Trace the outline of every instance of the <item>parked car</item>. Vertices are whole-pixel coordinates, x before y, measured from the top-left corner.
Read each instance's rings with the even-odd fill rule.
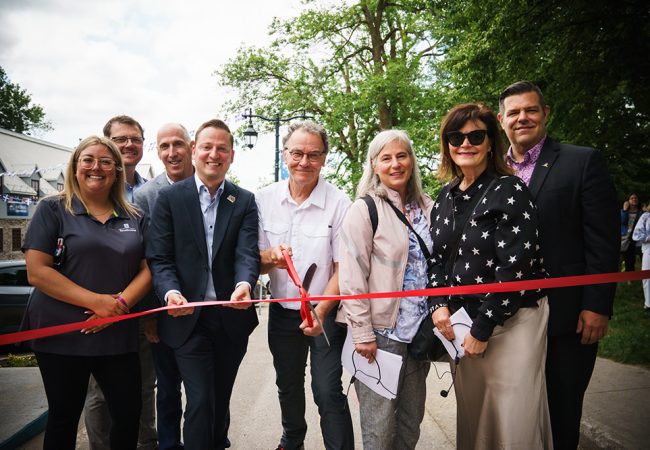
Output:
[[[3,334],[18,331],[30,296],[34,288],[28,284],[26,266],[24,260],[5,260],[0,262],[0,334]]]

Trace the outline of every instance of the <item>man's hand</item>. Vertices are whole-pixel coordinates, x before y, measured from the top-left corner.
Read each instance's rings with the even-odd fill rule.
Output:
[[[368,360],[369,363],[373,363],[376,357],[377,347],[376,341],[371,342],[355,344],[355,351]]]
[[[313,326],[309,327],[306,319],[300,324],[299,328],[303,331],[304,335],[314,337],[319,335],[323,332],[322,328],[319,323],[312,311],[309,312],[312,316]],[[319,318],[321,323],[324,323],[326,314],[324,315],[320,313],[320,308],[316,305],[315,311]]]
[[[608,323],[609,319],[608,316],[587,310],[582,310],[580,314],[577,326],[576,333],[582,334],[581,340],[581,344],[592,344],[597,342],[606,335],[608,328]]]
[[[239,303],[224,304],[224,306],[230,307],[236,309],[248,309],[253,304],[249,301],[251,300],[250,289],[247,283],[241,283],[234,291],[231,296],[231,302],[237,302]]]
[[[284,255],[282,254],[282,250],[286,250],[289,256],[293,256],[291,247],[287,244],[283,243],[271,249],[270,250],[270,261],[275,268],[284,269],[288,268]]]
[[[167,296],[167,306],[183,305],[187,305],[188,301],[180,294],[173,292]],[[175,317],[183,316],[192,314],[194,311],[194,307],[188,307],[186,308],[176,308],[168,310],[168,314]]]
[[[143,328],[146,339],[151,343],[159,343],[160,339],[157,330],[157,321],[156,317],[146,317],[142,319],[143,321]]]

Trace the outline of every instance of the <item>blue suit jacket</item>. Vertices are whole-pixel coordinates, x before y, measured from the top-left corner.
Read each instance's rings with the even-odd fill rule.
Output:
[[[539,229],[539,242],[544,267],[552,277],[614,272],[618,271],[620,245],[618,204],[615,190],[600,152],[590,148],[558,143],[549,137],[545,142],[528,186],[538,209]],[[611,316],[616,284],[600,284],[581,287],[556,288],[548,291],[550,310],[548,334],[553,335],[575,333],[580,311],[584,309]]]
[[[153,275],[154,289],[161,300],[169,290],[179,290],[189,302],[202,301],[207,287],[209,268],[207,247],[199,199],[194,176],[161,189],[153,210],[147,241],[146,255]],[[229,300],[237,282],[246,281],[254,286],[259,274],[258,225],[257,208],[253,194],[225,180],[224,191],[219,202],[214,230],[213,246],[212,276],[218,300]],[[159,323],[159,333],[162,341],[173,348],[178,348],[187,340],[196,325],[201,308],[196,308],[192,315],[176,317],[163,314]],[[244,310],[213,306],[221,316],[224,329],[233,341],[246,339],[258,324],[257,314],[254,307]]]

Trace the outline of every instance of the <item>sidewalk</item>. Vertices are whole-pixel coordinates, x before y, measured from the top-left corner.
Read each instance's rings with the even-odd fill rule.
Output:
[[[622,364],[599,358],[584,403],[581,449],[625,449],[647,448],[650,437],[650,370]],[[233,395],[231,410],[233,419],[229,435],[235,449],[268,449],[277,446],[280,430],[280,414],[271,358],[266,341],[266,309],[264,307],[259,326],[251,336],[248,352],[242,364]],[[38,368],[0,368],[0,450],[15,448],[33,450],[42,448],[42,433],[19,447],[6,445],[9,438],[34,436],[34,424],[38,425],[47,406]],[[444,375],[440,381],[433,366],[427,381],[426,413],[421,428],[421,437],[417,449],[454,449],[455,445],[456,413],[455,397],[452,393],[446,398],[440,397],[440,390],[448,388],[451,381],[449,375]],[[308,399],[306,413],[309,426],[305,449],[322,449],[316,407],[311,399],[309,374],[305,385]],[[362,449],[356,396],[350,388],[349,402],[354,424],[356,447]],[[78,439],[78,449],[89,448],[82,422]],[[439,375],[447,370],[448,364],[436,363]],[[347,388],[350,375],[344,372],[344,387]],[[24,429],[32,423],[32,429]]]

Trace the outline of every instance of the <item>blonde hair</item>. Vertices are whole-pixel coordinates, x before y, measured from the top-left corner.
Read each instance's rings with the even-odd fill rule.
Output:
[[[371,193],[380,197],[386,198],[385,189],[381,186],[381,182],[378,175],[374,171],[374,166],[379,155],[385,146],[394,141],[397,141],[404,145],[412,162],[413,169],[406,187],[406,202],[416,201],[421,204],[424,196],[420,174],[415,154],[414,154],[411,141],[407,133],[403,130],[392,129],[385,130],[376,135],[369,145],[367,153],[367,158],[363,173],[357,188],[357,198],[360,198]]]
[[[102,145],[107,148],[115,162],[116,178],[109,194],[110,199],[114,207],[118,207],[122,209],[131,217],[139,216],[141,212],[128,201],[125,192],[125,177],[124,166],[120,152],[113,142],[109,139],[93,135],[82,140],[71,155],[65,173],[64,189],[58,194],[64,201],[66,210],[72,214],[74,214],[72,203],[74,197],[78,198],[87,210],[87,206],[83,198],[76,175],[77,166],[77,162],[82,151],[91,146],[96,145]]]

